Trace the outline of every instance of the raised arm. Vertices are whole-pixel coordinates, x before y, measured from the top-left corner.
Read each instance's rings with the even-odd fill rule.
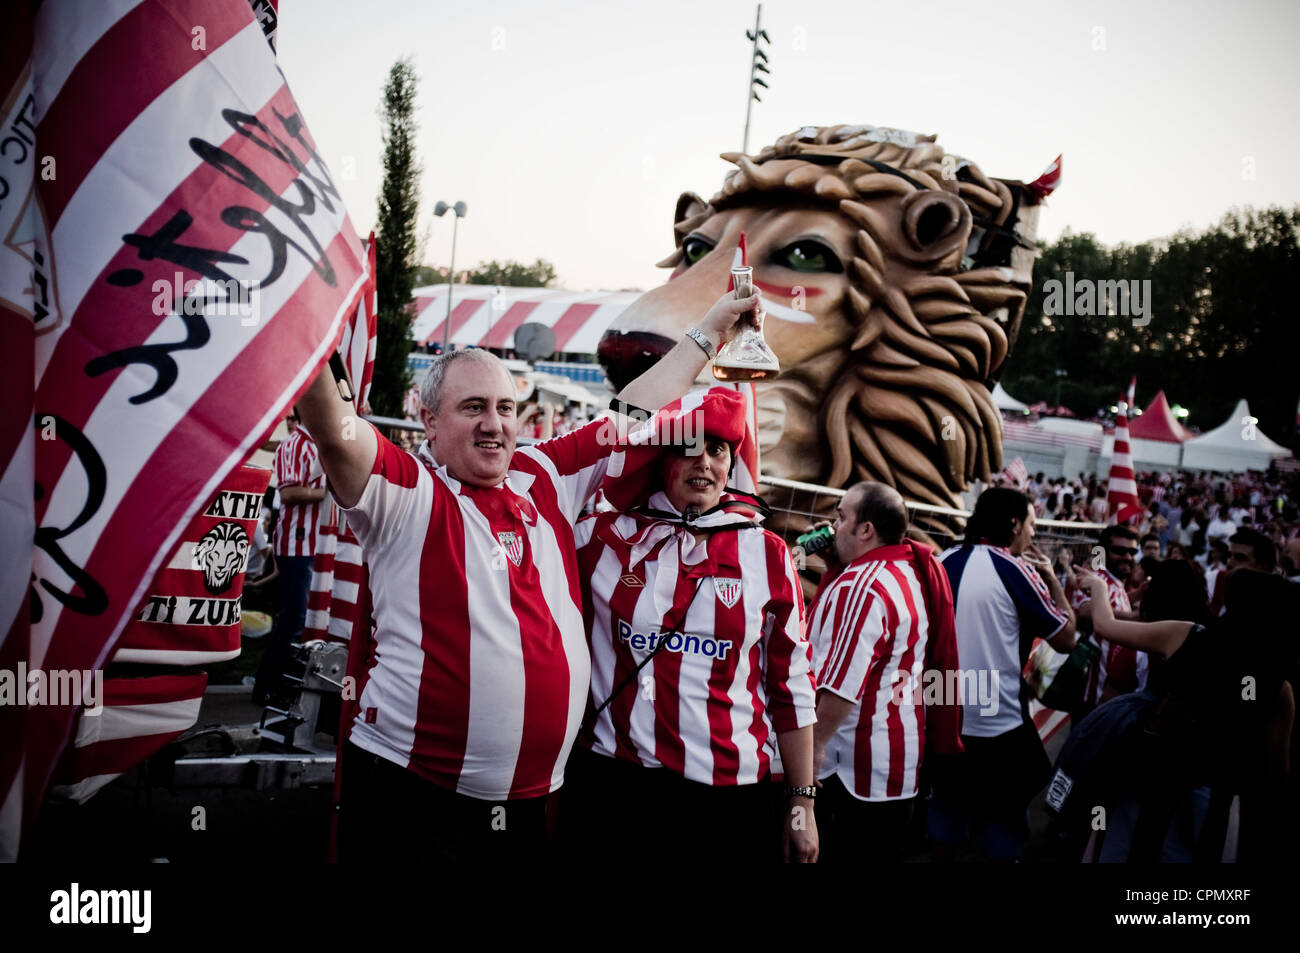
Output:
[[[370,425],[357,417],[351,403],[342,400],[328,363],[321,370],[312,384],[297,402],[299,416],[317,445],[321,466],[340,505],[349,508],[358,502],[373,467],[379,443]]]
[[[1175,653],[1181,646],[1194,625],[1190,622],[1176,621],[1144,622],[1116,619],[1110,605],[1105,581],[1090,572],[1083,578],[1083,585],[1090,592],[1094,632],[1101,638],[1141,651],[1158,653],[1166,657]]]
[[[629,384],[618,396],[624,402],[649,411],[655,411],[681,397],[689,391],[709,359],[702,347],[684,335],[672,349],[652,367]],[[712,342],[716,351],[725,339],[728,331],[741,315],[758,307],[758,328],[762,327],[761,295],[757,292],[747,298],[737,299],[729,292],[717,301],[697,326]]]

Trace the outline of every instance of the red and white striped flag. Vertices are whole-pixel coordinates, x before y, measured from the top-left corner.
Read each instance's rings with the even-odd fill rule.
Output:
[[[348,640],[357,621],[356,586],[364,583],[367,570],[362,559],[360,545],[332,500],[328,499],[319,525],[314,549],[313,570],[302,640],[323,639]],[[354,402],[358,415],[367,409],[377,343],[376,239],[372,230],[366,243],[367,255],[366,281],[354,322],[345,330],[340,349],[352,381],[358,382],[354,388]]]
[[[1030,481],[1030,476],[1026,466],[1021,458],[1017,457],[1007,465],[1004,471],[1005,476],[1018,488],[1022,488]]]
[[[208,677],[206,672],[186,672],[139,678],[109,678],[104,681],[103,696],[97,713],[88,708],[79,713],[73,745],[67,748],[55,774],[52,794],[82,803],[116,778],[157,752],[196,723]]]
[[[377,346],[377,316],[376,253],[375,235],[372,230],[364,243],[366,272],[363,287],[357,297],[355,314],[345,328],[339,349],[353,385],[356,408],[359,414],[367,407]]]
[[[7,8],[0,71],[0,126],[14,132],[0,156],[0,236],[0,341],[9,357],[0,448],[9,462],[0,481],[0,534],[33,545],[6,545],[0,593],[0,669],[99,670],[190,519],[220,484],[262,442],[338,344],[366,278],[360,243],[247,0],[48,0]],[[72,729],[77,705],[0,706],[0,858],[14,857]]]
[[[359,619],[360,590],[368,585],[368,569],[364,562],[360,543],[336,506],[328,522],[323,519],[317,538],[306,616],[302,640],[322,639],[330,641],[350,641]]]
[[[1137,491],[1129,434],[1127,413],[1133,405],[1136,377],[1131,380],[1125,399],[1121,404],[1116,418],[1112,458],[1107,493],[1107,505],[1113,521],[1119,523],[1141,515],[1142,507]]]

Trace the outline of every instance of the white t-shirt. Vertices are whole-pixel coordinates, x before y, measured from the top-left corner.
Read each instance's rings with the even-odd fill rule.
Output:
[[[248,561],[246,569],[246,580],[257,579],[263,572],[265,565],[265,554],[269,550],[270,544],[263,529],[262,521],[259,517],[254,533],[253,544],[249,551]]]
[[[1237,526],[1233,521],[1216,518],[1210,522],[1206,530],[1206,537],[1208,542],[1216,538],[1227,539],[1237,532]]]

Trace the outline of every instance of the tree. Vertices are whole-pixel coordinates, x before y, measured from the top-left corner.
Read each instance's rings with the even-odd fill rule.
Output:
[[[1292,365],[1300,347],[1300,322],[1295,322],[1295,275],[1300,273],[1300,207],[1234,210],[1204,232],[1182,231],[1159,241],[1105,248],[1090,235],[1065,234],[1045,246],[1034,270],[1034,281],[1019,336],[1002,377],[1009,392],[1025,401],[1055,401],[1055,369],[1065,369],[1060,401],[1080,415],[1090,415],[1114,402],[1131,376],[1138,376],[1138,403],[1146,403],[1158,388],[1193,412],[1187,423],[1207,428],[1220,424],[1242,396],[1247,399],[1264,432],[1290,443],[1299,388]],[[1138,327],[1128,314],[1044,314],[1047,281],[1063,281],[1070,272],[1076,280],[1150,282],[1149,322]]]
[[[498,262],[494,260],[478,264],[471,272],[468,279],[470,284],[487,285],[497,285],[517,287],[548,287],[556,278],[556,271],[553,265],[539,258],[531,265],[513,261]]]
[[[554,265],[540,258],[530,265],[511,260],[500,262],[494,261],[482,262],[470,269],[457,273],[456,279],[458,283],[520,287],[548,287],[557,279]],[[421,265],[416,267],[417,286],[444,283],[448,281],[446,268]]]
[[[381,113],[383,123],[384,177],[378,202],[377,259],[378,337],[370,404],[376,414],[401,417],[405,395],[413,379],[406,360],[412,346],[410,307],[415,278],[416,224],[419,196],[418,180],[421,170],[415,156],[414,140],[417,127],[414,117],[417,77],[409,58],[394,63],[384,89]]]

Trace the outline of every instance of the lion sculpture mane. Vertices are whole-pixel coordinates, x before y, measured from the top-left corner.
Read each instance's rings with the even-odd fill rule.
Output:
[[[679,291],[695,269],[711,268],[718,276],[730,265],[735,233],[786,215],[819,213],[841,234],[845,251],[836,273],[811,275],[821,286],[792,285],[782,265],[767,267],[777,252],[750,253],[756,281],[769,304],[766,335],[783,363],[779,377],[757,385],[763,467],[766,474],[838,488],[865,479],[889,483],[913,501],[953,507],[969,481],[1001,470],[1001,419],[990,392],[1015,338],[1030,285],[1038,204],[1044,192],[1017,181],[989,178],[974,163],[944,152],[933,137],[875,126],[804,127],[752,156],[728,152],[721,157],[737,166],[711,201],[686,192],[679,200],[674,231],[676,252],[660,265],[675,268],[669,283],[639,298],[608,330],[600,346],[601,359],[617,387],[662,354],[716,297],[719,278],[709,274],[697,293]],[[791,221],[791,229],[809,226],[806,218]],[[801,268],[810,252],[797,252]],[[772,249],[795,235],[771,241]]]

